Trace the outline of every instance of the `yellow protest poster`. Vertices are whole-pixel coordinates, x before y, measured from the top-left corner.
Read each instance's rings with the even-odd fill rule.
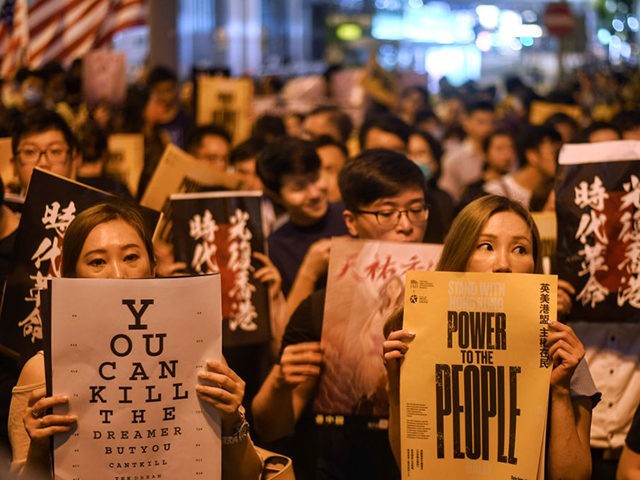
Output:
[[[14,179],[14,170],[12,162],[11,164],[11,159],[13,155],[11,148],[11,137],[4,137],[0,139],[0,175],[4,184],[7,185]]]
[[[542,125],[552,114],[561,113],[566,114],[578,122],[580,122],[582,118],[582,113],[581,108],[577,105],[547,102],[536,100],[531,103],[529,118],[529,122],[533,125]]]
[[[543,272],[548,273],[557,272],[557,262],[556,258],[557,240],[557,219],[555,211],[546,211],[542,212],[531,212],[532,218],[534,219],[540,235],[540,243]]]
[[[242,185],[242,179],[238,174],[217,171],[205,162],[199,161],[189,154],[173,144],[168,144],[140,201],[141,205],[158,210],[163,210],[171,194],[178,193],[187,193],[210,187],[217,187],[228,190],[239,190]]]
[[[133,196],[137,195],[138,184],[143,170],[144,162],[144,136],[141,134],[113,134],[108,137],[108,145],[109,157],[105,165],[105,173],[112,178],[116,178],[126,185]]]
[[[409,272],[406,278],[404,328],[416,333],[402,365],[400,383],[400,411],[403,479],[462,478],[472,480],[533,480],[545,477],[542,469],[551,365],[545,343],[549,321],[555,320],[557,309],[557,277],[549,275],[487,273]]]
[[[197,125],[213,123],[223,127],[232,135],[233,144],[238,144],[250,136],[252,127],[253,95],[253,84],[251,78],[237,78],[233,79],[216,76],[210,76],[200,75],[197,79]]]

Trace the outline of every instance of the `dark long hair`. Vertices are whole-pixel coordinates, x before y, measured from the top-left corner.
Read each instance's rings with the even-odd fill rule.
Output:
[[[100,224],[116,220],[122,220],[132,227],[138,234],[142,240],[148,255],[150,264],[153,268],[154,262],[154,257],[152,239],[147,231],[143,217],[135,206],[119,201],[110,201],[101,203],[82,211],[70,224],[64,236],[62,248],[62,276],[67,277],[77,277],[76,266],[86,239],[93,229]]]

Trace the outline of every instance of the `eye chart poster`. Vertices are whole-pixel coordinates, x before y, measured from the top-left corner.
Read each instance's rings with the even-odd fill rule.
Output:
[[[111,480],[127,478],[186,478],[219,479],[221,474],[220,458],[221,446],[219,417],[213,407],[199,400],[195,390],[198,372],[206,368],[207,359],[221,359],[220,275],[154,279],[89,279],[61,278],[52,280],[50,290],[51,332],[47,336],[49,347],[45,353],[49,393],[69,395],[69,407],[59,408],[53,413],[70,413],[78,416],[77,427],[68,434],[56,435],[54,439],[54,468],[56,480]]]

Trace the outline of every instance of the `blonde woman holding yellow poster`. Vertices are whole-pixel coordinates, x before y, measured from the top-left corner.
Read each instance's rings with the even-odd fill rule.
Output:
[[[570,326],[551,320],[546,326],[545,340],[541,338],[540,346],[547,349],[550,382],[547,411],[540,418],[547,418],[546,449],[540,456],[540,447],[530,438],[525,439],[526,446],[521,444],[520,456],[535,455],[525,460],[534,464],[533,474],[527,480],[534,480],[537,461],[545,461],[546,478],[589,479],[591,474],[589,435],[592,409],[600,398],[584,360],[584,347]],[[485,196],[471,203],[457,216],[445,241],[442,255],[436,270],[440,272],[464,272],[533,274],[541,272],[538,231],[529,213],[520,205],[503,197]],[[396,459],[400,463],[401,453],[400,436],[400,367],[417,333],[402,328],[402,314],[398,313],[388,321],[391,331],[384,344],[383,353],[389,379],[390,420],[389,437]],[[497,478],[489,464],[495,457],[487,461],[470,453],[469,434],[453,441],[453,460],[449,462],[468,472],[467,479]],[[439,467],[434,463],[440,459],[427,454],[422,457],[405,459],[401,465],[404,478],[432,478]],[[556,303],[554,290],[549,306],[569,309],[570,299],[566,292],[559,292]],[[496,403],[496,410],[508,409],[515,397],[507,397],[505,401]],[[495,330],[491,330],[493,340],[506,342],[506,335],[501,338],[496,320]],[[509,412],[493,412],[497,417],[510,422]],[[436,425],[426,425],[432,430],[427,434],[437,438],[441,431],[434,435]],[[538,468],[538,478],[543,478],[545,468]],[[518,459],[508,458],[505,463],[516,463]],[[472,402],[480,403],[480,399],[464,398]],[[499,344],[486,348],[499,349]],[[522,477],[511,474],[510,479]],[[543,397],[542,410],[547,399]],[[494,429],[489,434],[498,434]]]

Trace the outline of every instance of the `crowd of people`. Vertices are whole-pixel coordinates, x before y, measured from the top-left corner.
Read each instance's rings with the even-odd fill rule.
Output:
[[[250,138],[234,139],[224,125],[195,123],[193,100],[171,69],[157,66],[129,87],[125,103],[87,105],[82,101],[81,61],[66,69],[52,62],[38,70],[21,69],[12,81],[6,80],[0,111],[0,137],[10,137],[14,177],[2,191],[24,197],[35,166],[117,195],[118,199],[82,211],[67,229],[62,248],[62,276],[86,278],[140,278],[181,274],[186,266],[175,261],[170,245],[150,240],[136,208],[168,144],[176,145],[213,170],[235,176],[242,190],[261,190],[268,255],[256,256],[263,266],[253,275],[270,286],[272,338],[267,345],[224,349],[224,358],[209,360],[194,391],[221,413],[223,479],[267,478],[275,472],[262,471],[266,448],[289,456],[298,479],[400,479],[399,388],[402,361],[415,334],[402,327],[402,311],[396,311],[387,322],[386,340],[377,347],[388,371],[389,428],[347,421],[342,427],[318,425],[311,407],[325,364],[321,339],[331,238],[339,236],[388,241],[444,244],[437,270],[459,272],[542,273],[540,238],[530,212],[555,210],[554,183],[559,151],[564,143],[640,139],[640,96],[636,93],[637,74],[600,68],[595,76],[586,68],[576,72],[571,83],[544,96],[518,78],[509,76],[501,87],[482,88],[473,81],[456,88],[443,81],[436,96],[423,86],[389,87],[385,96],[370,90],[360,123],[327,96],[307,112],[266,113],[255,120]],[[634,414],[640,401],[640,326],[623,322],[580,322],[552,324],[547,341],[552,364],[546,458],[546,478],[640,479],[640,411]],[[52,415],[50,408],[70,401],[66,395],[46,397],[43,352],[20,364],[1,350],[0,437],[5,454],[0,473],[23,478],[52,478],[48,440],[83,420],[71,415]],[[144,166],[136,192],[106,173],[109,134],[134,132],[144,136]],[[3,282],[12,265],[19,214],[3,201],[0,212],[0,272]],[[578,114],[556,113],[532,126],[528,117],[535,101],[571,105]],[[561,320],[571,312],[576,288],[559,278],[558,311]]]

